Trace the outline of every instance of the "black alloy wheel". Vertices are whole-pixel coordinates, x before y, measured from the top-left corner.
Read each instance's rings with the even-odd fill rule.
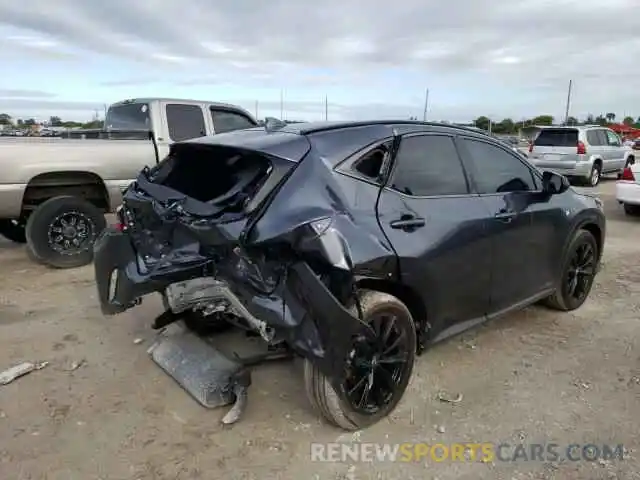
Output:
[[[597,271],[599,259],[599,250],[597,242],[593,234],[585,230],[579,230],[574,236],[565,254],[560,281],[556,291],[546,302],[552,308],[564,311],[570,311],[579,308],[586,300],[592,288]]]
[[[98,235],[105,229],[106,223],[103,212],[83,199],[70,196],[63,196],[50,199],[41,204],[29,217],[26,228],[26,237],[33,257],[45,264],[57,268],[75,268],[91,263],[93,256],[93,244]]]
[[[364,335],[354,339],[352,348],[345,360],[345,378],[337,392],[330,380],[309,360],[305,358],[304,369],[305,388],[311,403],[327,421],[343,429],[353,431],[373,425],[393,411],[405,393],[412,374],[417,347],[417,337],[415,325],[409,310],[399,299],[387,293],[368,290],[364,290],[359,293],[363,321],[371,327],[370,335]],[[350,309],[353,315],[358,316],[357,309],[354,304]]]
[[[395,313],[391,311],[383,311],[367,319],[373,331],[373,336],[359,337],[354,343],[354,347],[350,354],[347,365],[348,374],[342,388],[351,409],[359,415],[374,415],[385,409],[393,400],[396,393],[400,388],[407,373],[408,360],[413,346],[408,334],[402,328]]]
[[[50,248],[54,251],[61,255],[76,255],[88,249],[92,244],[92,240],[95,235],[96,228],[91,218],[79,211],[70,211],[57,216],[51,222],[48,229],[48,239]]]

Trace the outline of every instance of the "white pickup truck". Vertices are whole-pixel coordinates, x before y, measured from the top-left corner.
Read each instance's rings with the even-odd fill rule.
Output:
[[[251,114],[238,106],[205,101],[157,98],[139,98],[114,103],[107,111],[104,130],[71,131],[65,138],[0,138],[0,234],[13,241],[27,244],[27,251],[34,260],[58,268],[71,268],[91,263],[93,241],[105,226],[104,214],[112,212],[120,205],[122,192],[145,166],[152,166],[166,156],[171,143],[197,137],[254,127],[259,124]]]

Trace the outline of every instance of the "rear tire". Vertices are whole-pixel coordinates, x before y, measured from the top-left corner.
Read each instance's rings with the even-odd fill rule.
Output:
[[[71,196],[58,196],[50,199],[41,204],[29,217],[26,227],[26,239],[34,257],[42,263],[55,268],[74,268],[90,264],[93,258],[93,242],[106,226],[106,222],[103,212],[90,203],[80,198]]]
[[[597,269],[597,264],[599,256],[598,244],[594,236],[586,230],[580,229],[575,234],[564,256],[562,269],[555,293],[543,301],[551,309],[563,311],[571,311],[580,307],[587,299],[591,290]]]
[[[588,185],[592,187],[596,187],[600,182],[602,170],[602,168],[599,163],[595,163],[592,168],[590,175],[587,181]]]
[[[640,216],[640,205],[623,204],[624,211],[626,215],[633,216]]]
[[[389,345],[380,349],[381,355],[374,354],[369,363],[356,352],[363,351],[360,347],[363,343],[354,342],[354,348],[349,359],[345,359],[345,368],[351,372],[343,387],[362,402],[365,397],[366,406],[355,405],[355,399],[349,395],[338,395],[329,379],[310,360],[304,359],[304,380],[306,392],[310,402],[325,420],[338,427],[350,431],[357,430],[373,425],[392,412],[405,393],[412,373],[417,347],[417,339],[416,328],[410,312],[406,306],[394,296],[377,291],[363,290],[359,295],[364,320],[374,326],[376,331],[380,331],[380,341],[384,338],[388,328],[388,336]],[[387,391],[377,391],[387,397],[385,401],[377,402],[365,394],[365,389],[372,384],[368,383],[368,378],[378,379],[373,385],[388,386]],[[354,304],[350,309],[353,314],[357,316],[357,309]],[[370,377],[367,368],[377,375]],[[356,365],[357,360],[362,360],[361,365]],[[368,403],[371,399],[374,405]],[[363,393],[358,394],[361,388]]]

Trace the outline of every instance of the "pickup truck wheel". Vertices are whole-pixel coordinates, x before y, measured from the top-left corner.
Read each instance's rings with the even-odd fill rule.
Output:
[[[357,430],[375,424],[392,412],[406,391],[412,372],[416,354],[417,340],[416,328],[410,312],[404,304],[394,296],[380,292],[365,290],[359,294],[363,313],[363,320],[372,326],[374,333],[374,339],[354,339],[353,349],[345,360],[346,378],[341,387],[341,395],[337,394],[330,380],[307,358],[304,362],[304,374],[305,388],[311,403],[328,422],[345,430]],[[354,305],[350,310],[357,316],[357,310]]]
[[[46,265],[56,268],[74,268],[89,264],[93,258],[93,244],[97,236],[106,226],[106,221],[102,212],[90,203],[80,198],[71,196],[58,196],[50,199],[41,204],[29,217],[26,227],[26,238],[34,256]]]
[[[19,220],[7,219],[2,219],[0,222],[0,234],[9,240],[16,243],[26,243],[25,225],[24,222],[20,222]]]

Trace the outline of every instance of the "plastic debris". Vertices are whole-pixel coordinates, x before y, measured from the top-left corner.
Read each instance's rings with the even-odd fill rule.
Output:
[[[450,403],[456,404],[461,402],[463,398],[463,394],[459,393],[454,397],[453,397],[448,394],[444,392],[439,392],[438,394],[438,398],[441,402]]]
[[[136,338],[133,343],[137,345],[143,343],[144,340],[141,338]]]
[[[4,385],[8,384],[12,382],[18,378],[30,373],[35,370],[39,370],[47,366],[48,362],[33,363],[31,362],[24,362],[14,366],[0,373],[0,385]]]

